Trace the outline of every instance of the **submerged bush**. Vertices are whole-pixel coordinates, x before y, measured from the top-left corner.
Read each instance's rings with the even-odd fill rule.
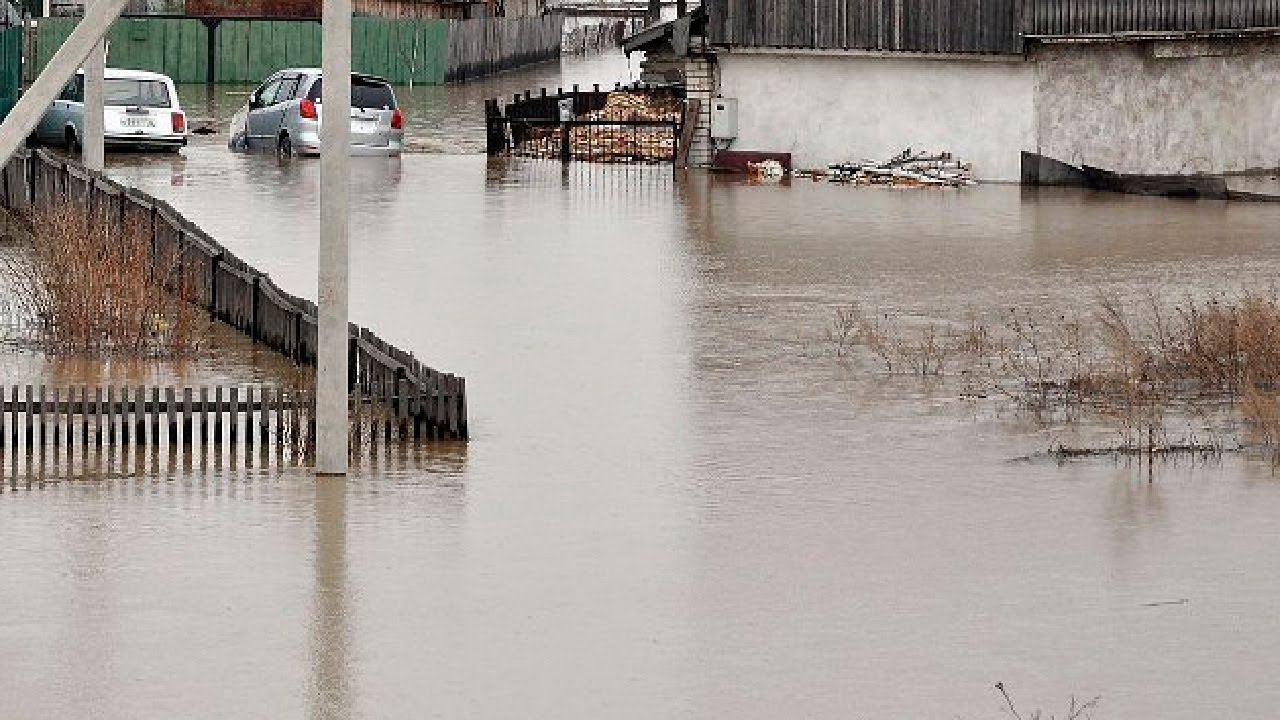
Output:
[[[30,240],[10,248],[0,259],[0,271],[13,294],[16,306],[35,329],[35,340],[52,352],[115,355],[180,355],[198,348],[210,323],[199,307],[189,302],[193,285],[176,252],[157,252],[153,246],[149,224],[108,216],[105,210],[89,212],[70,203],[41,206],[29,214]]]

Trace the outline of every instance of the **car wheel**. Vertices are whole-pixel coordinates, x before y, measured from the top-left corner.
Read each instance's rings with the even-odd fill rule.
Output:
[[[283,160],[292,159],[296,154],[294,147],[288,134],[281,134],[277,142],[277,156]]]

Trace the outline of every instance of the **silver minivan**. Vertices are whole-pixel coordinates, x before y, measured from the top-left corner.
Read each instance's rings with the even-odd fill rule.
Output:
[[[319,155],[321,148],[320,128],[323,116],[321,69],[313,68],[285,69],[273,75],[251,94],[248,101],[236,114],[231,122],[229,146],[232,150],[273,151],[283,157]],[[353,72],[351,98],[351,155],[399,156],[403,149],[403,115],[397,104],[393,89],[385,79]]]

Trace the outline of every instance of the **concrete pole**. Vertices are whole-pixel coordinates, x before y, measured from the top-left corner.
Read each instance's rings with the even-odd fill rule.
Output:
[[[348,467],[348,258],[349,199],[348,195],[351,88],[351,0],[323,0],[323,72],[321,146],[321,228],[318,281],[318,365],[316,378],[317,436],[316,472],[322,475],[346,475]]]
[[[0,126],[0,166],[5,165],[34,129],[44,113],[61,92],[65,84],[77,71],[95,45],[105,36],[112,24],[121,13],[128,0],[98,0],[87,11],[85,16],[54,55],[46,67],[22,96]]]
[[[104,81],[106,46],[105,41],[100,40],[94,47],[85,62],[84,129],[84,137],[80,139],[82,144],[82,162],[88,170],[104,171],[105,163],[104,116]],[[91,7],[103,0],[86,0],[86,11]]]

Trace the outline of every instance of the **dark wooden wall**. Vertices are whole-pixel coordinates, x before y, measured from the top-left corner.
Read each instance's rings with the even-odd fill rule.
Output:
[[[1027,35],[1082,35],[1130,32],[1172,32],[1230,30],[1280,27],[1280,0],[1026,0],[1024,15]]]
[[[1017,29],[1022,0],[707,0],[708,40],[714,44],[759,47],[884,50],[932,52],[1020,53],[1023,49]]]
[[[1141,32],[1167,33],[1280,28],[1280,0],[707,0],[708,40],[715,45],[815,49],[849,49],[928,52],[1022,53],[1024,36],[1070,36]]]

